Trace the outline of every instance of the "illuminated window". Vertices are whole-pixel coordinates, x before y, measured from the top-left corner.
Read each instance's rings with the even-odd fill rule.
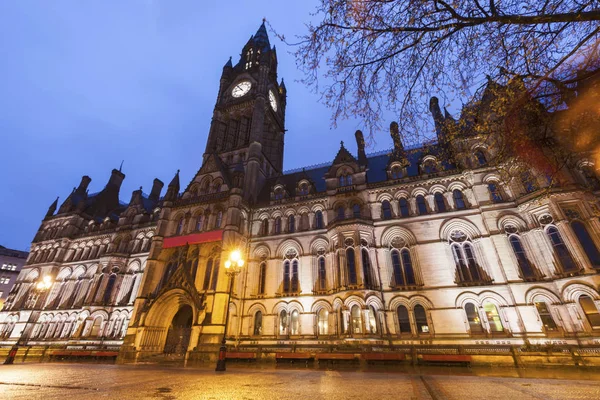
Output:
[[[584,295],[579,298],[579,303],[592,329],[600,329],[600,314],[593,300],[588,295]]]
[[[299,333],[299,313],[297,310],[293,310],[295,311],[292,311],[291,316],[290,327],[291,335],[298,335]]]
[[[498,311],[495,305],[491,303],[486,303],[483,308],[487,318],[490,328],[490,332],[503,332],[504,330]]]
[[[535,302],[535,306],[538,313],[541,321],[546,331],[554,331],[558,329],[556,324],[554,320],[546,303],[542,301],[537,301],[539,302]]]
[[[358,305],[354,305],[351,309],[351,319],[352,333],[357,334],[361,334],[362,332],[362,324],[361,311]]]
[[[325,309],[323,308],[319,310],[318,315],[318,334],[321,335],[327,335],[328,333],[328,326],[329,312]]]
[[[593,240],[587,228],[582,222],[578,221],[571,222],[571,226],[580,244],[591,263],[594,268],[600,268],[600,253]]]
[[[474,334],[478,334],[483,333],[483,329],[478,311],[474,304],[468,302],[465,306],[465,310],[469,324],[471,333]]]
[[[369,306],[368,310],[368,324],[367,329],[370,334],[374,334],[378,332],[377,325],[377,316],[375,308],[373,306]]]
[[[279,331],[280,335],[287,335],[288,323],[288,318],[287,313],[284,309],[280,312],[279,319]]]

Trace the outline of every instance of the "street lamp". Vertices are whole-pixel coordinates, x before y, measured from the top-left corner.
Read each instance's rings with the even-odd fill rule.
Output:
[[[14,359],[19,349],[19,345],[25,343],[25,333],[34,313],[33,311],[41,294],[46,292],[52,285],[52,280],[50,276],[44,276],[42,280],[39,280],[33,288],[34,293],[36,296],[35,300],[33,304],[32,310],[27,320],[19,338],[13,346],[4,362],[5,365],[9,365],[14,363]]]
[[[228,298],[226,306],[226,314],[223,337],[219,351],[219,355],[215,371],[226,371],[226,354],[227,350],[226,341],[226,336],[229,319],[229,304],[231,297],[233,283],[235,276],[241,272],[244,265],[244,261],[239,250],[235,250],[231,252],[228,260],[226,260],[224,264],[225,268],[225,272],[229,277],[229,281]]]

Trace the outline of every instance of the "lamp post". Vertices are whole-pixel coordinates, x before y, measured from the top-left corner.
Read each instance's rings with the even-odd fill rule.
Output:
[[[229,319],[229,304],[231,296],[234,278],[241,272],[244,265],[244,261],[241,256],[241,253],[238,249],[231,252],[228,260],[224,262],[225,272],[229,278],[228,298],[227,299],[224,332],[219,351],[219,355],[215,371],[226,371],[226,354],[227,350],[226,341],[226,336]]]
[[[27,320],[19,338],[13,346],[4,362],[4,365],[9,365],[14,363],[14,359],[19,349],[19,345],[25,343],[25,335],[28,326],[31,321],[33,314],[36,305],[40,295],[48,290],[52,285],[52,279],[48,276],[44,276],[43,280],[39,280],[33,289],[35,294],[36,294],[36,298],[33,304],[32,312],[30,314]]]

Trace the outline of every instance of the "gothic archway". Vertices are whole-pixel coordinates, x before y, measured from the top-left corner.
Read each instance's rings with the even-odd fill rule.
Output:
[[[182,305],[172,319],[172,320],[168,330],[164,349],[164,353],[170,355],[185,355],[189,344],[193,320],[193,311],[190,305]]]

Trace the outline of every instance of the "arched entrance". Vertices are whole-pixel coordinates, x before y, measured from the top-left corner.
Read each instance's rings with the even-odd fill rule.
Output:
[[[183,355],[186,353],[190,339],[193,316],[193,309],[188,305],[183,305],[174,316],[168,330],[164,351],[165,354],[174,355]]]

